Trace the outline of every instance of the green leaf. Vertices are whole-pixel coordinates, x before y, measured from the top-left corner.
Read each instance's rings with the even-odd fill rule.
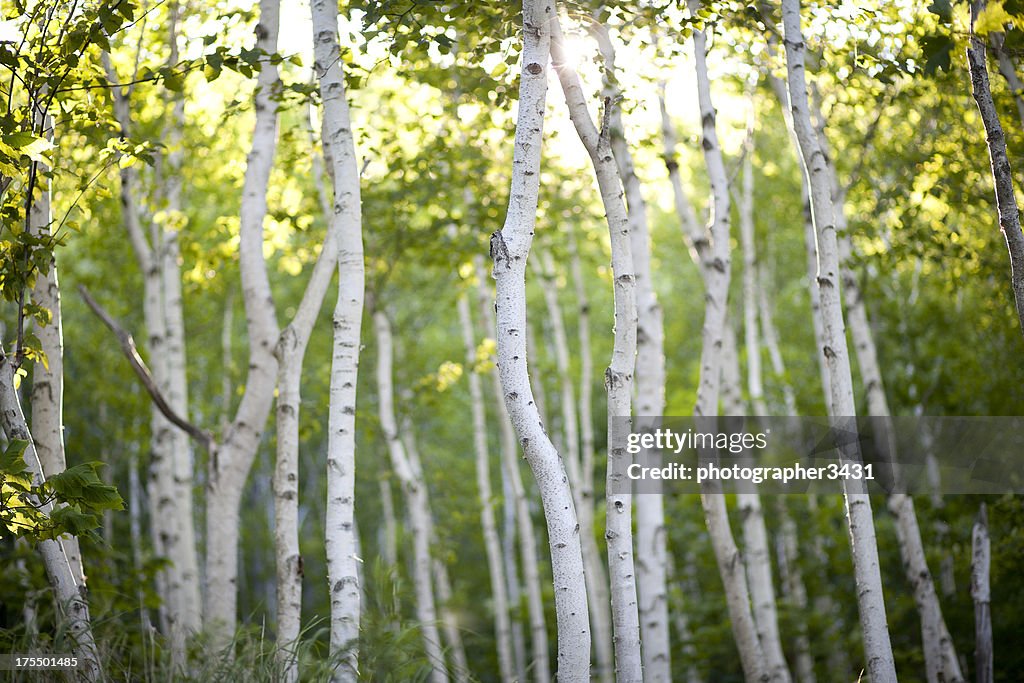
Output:
[[[24,131],[2,136],[3,143],[17,150],[34,161],[43,162],[47,161],[44,153],[48,151],[54,147],[53,143],[44,138],[36,136],[26,131]]]
[[[24,472],[27,468],[24,458],[24,453],[30,443],[26,440],[16,439],[12,439],[2,455],[0,455],[0,473],[15,475]]]

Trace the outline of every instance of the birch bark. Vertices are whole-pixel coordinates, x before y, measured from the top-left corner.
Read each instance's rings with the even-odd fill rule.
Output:
[[[989,579],[991,556],[986,507],[982,502],[977,519],[972,531],[971,595],[974,602],[975,622],[975,662],[977,683],[990,683],[994,680],[993,671],[993,650],[990,605],[990,583]]]
[[[634,408],[637,415],[652,418],[662,416],[665,408],[665,368],[663,315],[653,284],[651,248],[646,205],[627,140],[619,106],[613,107],[609,115],[611,144],[617,169],[624,187],[634,270],[637,317]],[[644,678],[650,681],[671,681],[671,658],[667,590],[667,547],[663,497],[656,493],[636,495],[637,532],[636,545],[638,557],[636,582],[642,640],[642,659]],[[621,100],[622,94],[617,84],[614,47],[606,27],[599,23],[592,27],[604,59],[604,95],[613,102]]]
[[[354,501],[356,392],[365,283],[359,178],[354,139],[341,66],[336,3],[325,0],[312,0],[311,7],[315,62],[323,104],[323,138],[325,158],[330,160],[334,202],[331,223],[337,237],[338,295],[333,317],[334,335],[330,385],[329,430],[327,464],[327,503],[325,536],[331,603],[331,627],[330,650],[334,656],[344,652],[343,660],[333,677],[333,681],[355,681],[358,675],[358,640],[360,617],[360,594],[355,539]]]
[[[743,555],[757,637],[762,649],[769,678],[774,683],[789,683],[791,679],[789,670],[783,653],[779,631],[768,538],[760,495],[755,493],[737,493],[737,504],[742,522],[745,547]],[[727,320],[722,353],[722,413],[728,416],[743,416],[748,412],[742,399],[740,366],[735,331]],[[758,344],[755,334],[754,343]]]
[[[63,429],[63,357],[64,351],[61,301],[56,258],[52,255],[47,273],[38,273],[30,298],[34,303],[50,312],[50,323],[36,327],[36,336],[48,363],[35,363],[32,370],[31,411],[36,450],[46,477],[66,470],[66,462]],[[50,168],[39,162],[36,181],[40,197],[31,205],[29,221],[31,231],[39,237],[51,235],[51,192],[48,179],[42,174]],[[85,580],[81,553],[77,537],[65,535],[60,540],[77,583],[84,586]],[[52,131],[52,118],[46,115],[41,122],[43,131]]]
[[[378,408],[382,431],[387,444],[393,470],[402,486],[413,547],[413,576],[416,611],[427,659],[432,667],[430,677],[434,683],[443,683],[449,679],[442,648],[432,584],[429,520],[430,516],[429,503],[423,481],[417,477],[399,433],[393,405],[392,372],[392,339],[390,323],[382,310],[372,314],[377,344],[377,370]]]
[[[570,482],[578,517],[592,632],[597,664],[596,676],[605,682],[613,676],[613,653],[611,619],[608,610],[608,593],[605,587],[607,579],[594,536],[592,502],[584,497],[585,484],[580,455],[579,423],[576,400],[571,374],[568,340],[558,294],[557,278],[551,252],[544,248],[537,248],[537,258],[533,261],[535,272],[544,282],[542,289],[552,333],[551,336],[559,381],[565,448],[564,460],[567,464]]]
[[[1022,231],[1010,164],[1007,156],[1005,136],[991,93],[987,65],[987,50],[985,40],[974,33],[974,23],[986,4],[984,0],[972,0],[971,5],[971,33],[967,55],[973,95],[981,116],[985,132],[995,190],[995,196],[1000,228],[1006,242],[1010,257],[1012,290],[1014,295],[1019,324],[1024,331],[1024,235]]]
[[[64,626],[73,643],[73,652],[79,658],[80,674],[86,681],[104,681],[105,677],[92,631],[88,605],[82,584],[77,579],[62,539],[41,541],[38,545]],[[23,456],[35,484],[41,484],[45,479],[44,469],[25,419],[14,383],[15,370],[12,357],[5,355],[0,349],[0,420],[4,432],[9,440],[17,439],[29,442]],[[44,504],[38,509],[48,516],[52,510],[52,504]]]
[[[799,554],[799,542],[796,526],[786,504],[785,498],[780,496],[776,500],[779,519],[779,534],[777,538],[777,554],[781,586],[784,594],[798,611],[800,615],[806,614],[808,609],[808,601],[806,588],[798,562]],[[803,618],[797,618],[796,623],[796,632],[793,643],[795,654],[795,662],[796,678],[799,683],[816,683],[813,658],[811,654],[807,625]]]
[[[701,370],[694,416],[699,419],[710,418],[718,414],[730,266],[729,243],[729,224],[730,201],[727,176],[716,132],[716,113],[712,102],[706,61],[707,37],[704,31],[693,31],[699,106],[702,123],[702,145],[713,196],[709,232],[696,228],[696,221],[684,221],[691,234],[692,250],[700,261],[705,285],[705,315],[702,333]],[[746,681],[764,681],[770,678],[751,609],[748,588],[743,564],[729,525],[724,497],[719,490],[707,485],[700,495],[707,526],[725,590],[730,620]],[[690,15],[695,15],[701,4],[696,0],[688,2]],[[677,192],[677,204],[683,199]]]
[[[501,381],[498,371],[491,374],[491,378],[501,431],[501,447],[504,478],[507,482],[513,506],[527,600],[527,608],[531,639],[533,663],[533,674],[538,683],[547,682],[550,677],[547,630],[544,613],[536,540],[528,501],[520,472],[515,430],[506,405]],[[478,280],[478,302],[485,329],[497,331],[494,301],[483,277],[483,259],[479,256],[473,261]],[[518,599],[513,602],[514,610],[518,613]],[[513,575],[515,566],[513,561],[508,574]]]
[[[432,552],[430,566],[436,594],[436,603],[442,629],[452,661],[453,677],[456,683],[468,683],[470,676],[466,654],[462,639],[457,617],[451,608],[452,586],[446,564],[436,553]],[[428,539],[431,546],[438,547],[438,538],[434,524],[431,504],[413,427],[407,415],[402,421],[400,428],[400,437],[406,452],[413,477],[422,492],[423,499],[427,514],[425,521]]]
[[[183,176],[182,172],[184,116],[184,99],[182,93],[172,94],[173,101],[167,139],[166,178],[163,184],[166,206],[164,223],[160,235],[160,278],[164,320],[167,381],[164,394],[170,407],[179,415],[188,418],[187,362],[180,262],[179,231],[185,223],[182,207]],[[188,436],[179,429],[170,429],[167,434],[176,518],[175,529],[177,537],[167,556],[173,558],[179,575],[181,610],[176,629],[172,634],[178,666],[184,665],[186,639],[202,629],[202,605],[199,581],[199,562],[196,544],[193,493],[194,478],[192,446]],[[176,66],[179,59],[177,40],[182,8],[176,1],[170,8],[169,45],[169,66]]]
[[[551,553],[558,635],[558,675],[560,681],[588,681],[590,676],[590,632],[582,555],[573,498],[564,468],[540,421],[529,380],[525,343],[526,315],[525,274],[537,212],[545,103],[547,90],[546,69],[550,48],[552,27],[556,20],[553,3],[548,0],[524,0],[522,70],[509,207],[503,227],[491,236],[491,255],[497,288],[496,301],[498,369],[508,413],[538,484],[544,509]]]
[[[615,319],[612,359],[605,373],[608,413],[608,459],[606,493],[606,535],[609,569],[616,679],[624,681],[642,680],[642,667],[638,607],[632,537],[632,494],[623,486],[621,473],[625,468],[618,464],[627,457],[625,447],[631,421],[631,395],[637,344],[637,321],[634,268],[629,221],[623,197],[623,184],[616,167],[610,140],[610,115],[616,104],[605,98],[605,118],[599,131],[590,115],[579,77],[565,59],[561,30],[556,19],[552,24],[552,49],[553,65],[560,81],[572,122],[592,161],[606,215],[611,246]]]
[[[829,368],[832,408],[836,416],[851,418],[855,416],[852,379],[846,342],[839,279],[839,259],[835,225],[835,216],[826,164],[810,115],[805,77],[804,53],[805,49],[800,22],[800,0],[782,0],[783,30],[787,69],[787,83],[794,130],[810,187],[811,207],[818,249],[818,289],[820,294],[826,346],[821,349]],[[858,602],[868,671],[872,680],[881,683],[897,681],[886,618],[870,500],[863,487],[844,482],[851,546],[857,583]],[[842,460],[858,462],[860,458],[859,448],[854,446],[841,449]]]
[[[240,508],[242,492],[262,437],[263,428],[272,405],[278,364],[273,352],[279,333],[263,252],[263,221],[267,211],[266,193],[276,145],[277,125],[277,107],[274,96],[279,84],[276,65],[266,61],[259,72],[255,97],[256,120],[242,188],[239,255],[246,323],[250,346],[246,388],[228,431],[222,437],[222,443],[210,457],[207,490],[206,572],[207,586],[204,620],[215,647],[225,648],[230,642],[237,613],[238,555]],[[270,54],[276,53],[279,21],[279,0],[261,0],[256,47]]]
[[[463,341],[465,349],[473,424],[473,437],[478,491],[481,509],[481,523],[491,585],[494,608],[495,636],[501,680],[506,683],[515,680],[516,673],[514,661],[507,584],[502,558],[502,549],[497,527],[494,498],[492,490],[485,407],[481,379],[476,367],[478,361],[477,350],[470,304],[467,293],[461,293],[457,305]]]
[[[161,628],[170,640],[172,660],[177,667],[184,663],[186,635],[201,628],[198,571],[191,506],[191,454],[188,442],[153,404],[150,422],[151,442],[149,475],[150,485],[150,519],[156,556],[168,559],[168,564],[158,575],[156,584],[161,598]],[[120,169],[122,219],[143,277],[143,312],[147,335],[147,349],[155,382],[175,410],[182,416],[187,407],[184,371],[185,366],[177,243],[165,245],[165,233],[155,221],[150,222],[148,238],[143,228],[140,207],[141,199],[137,172],[132,166]],[[115,116],[123,137],[129,137],[131,116],[130,89],[113,88],[112,92]],[[104,53],[103,62],[110,82],[118,80],[108,56]],[[172,182],[168,199],[179,197]],[[164,257],[165,246],[173,248],[173,257]]]
[[[574,287],[578,312],[577,322],[580,370],[579,408],[581,444],[581,455],[577,510],[582,531],[582,545],[586,570],[594,641],[598,668],[596,675],[603,681],[609,681],[613,676],[614,669],[608,578],[594,533],[594,437],[592,407],[593,369],[588,298],[583,278],[575,232],[570,230],[568,238],[570,261],[570,271]]]

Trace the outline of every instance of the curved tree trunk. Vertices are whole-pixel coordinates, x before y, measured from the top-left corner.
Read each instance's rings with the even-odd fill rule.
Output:
[[[88,606],[82,584],[79,583],[62,540],[42,540],[38,545],[62,620],[62,625],[74,644],[73,653],[79,658],[80,674],[87,681],[105,681],[102,667],[92,631]],[[39,485],[45,480],[43,465],[26,422],[14,383],[15,369],[11,357],[4,355],[0,349],[0,420],[4,432],[9,440],[18,439],[29,443],[23,455],[34,484]],[[53,506],[48,503],[39,507],[41,513],[49,515]]]
[[[548,638],[543,605],[537,543],[528,501],[520,472],[515,430],[506,406],[499,373],[493,372],[492,383],[501,431],[501,445],[504,480],[507,482],[514,513],[526,593],[528,618],[531,635],[533,676],[537,683],[544,683],[550,679],[550,667],[548,653]],[[473,261],[478,280],[478,301],[485,329],[497,331],[494,301],[484,279],[483,258],[478,256]],[[513,609],[519,613],[518,597],[513,603]],[[509,574],[513,576],[515,565],[512,561]]]
[[[443,652],[433,591],[430,549],[430,512],[428,496],[425,484],[417,474],[399,434],[393,404],[392,374],[393,352],[391,326],[384,311],[376,311],[373,315],[374,327],[377,344],[377,367],[378,411],[382,431],[387,444],[393,470],[402,486],[413,549],[413,581],[415,593],[415,607],[427,659],[431,666],[430,678],[435,683],[445,683],[448,679],[448,672]]]
[[[537,258],[533,262],[536,273],[543,281],[542,291],[551,325],[557,372],[559,380],[565,448],[565,457],[580,526],[580,534],[593,639],[598,667],[596,674],[601,680],[611,680],[613,673],[613,658],[611,622],[608,606],[607,578],[594,536],[592,502],[584,497],[585,484],[581,461],[576,399],[571,376],[568,340],[558,295],[555,267],[550,251],[538,247]]]
[[[590,681],[590,632],[582,555],[573,498],[562,463],[540,421],[529,379],[525,342],[526,316],[525,275],[534,229],[538,199],[545,102],[547,90],[547,69],[554,13],[551,0],[524,0],[522,69],[509,207],[503,227],[492,235],[490,251],[497,288],[496,301],[498,367],[507,410],[538,485],[543,503],[551,553],[558,635],[558,675],[560,681]]]
[[[606,487],[606,535],[609,569],[616,679],[620,681],[642,680],[639,619],[632,536],[632,494],[620,475],[626,468],[618,464],[628,457],[625,448],[630,425],[632,381],[636,359],[637,327],[634,266],[629,221],[623,197],[622,182],[615,164],[609,134],[610,108],[618,105],[607,100],[601,131],[596,127],[589,113],[579,77],[564,58],[563,37],[556,18],[552,23],[552,53],[554,66],[564,93],[571,120],[592,161],[606,215],[611,247],[615,320],[612,359],[604,375],[608,402],[608,461]]]
[[[834,416],[855,418],[852,378],[846,341],[839,281],[839,255],[836,237],[835,216],[826,164],[810,115],[805,77],[804,52],[799,0],[783,0],[782,8],[789,100],[793,115],[793,125],[810,188],[812,214],[818,245],[818,288],[821,299],[825,346],[822,351],[827,361],[831,383],[831,400]],[[844,485],[860,616],[868,671],[873,683],[887,683],[897,680],[888,631],[870,500],[863,485],[844,480]],[[843,461],[860,462],[860,452],[855,443],[839,450]]]
[[[609,115],[611,144],[618,172],[624,186],[636,283],[637,322],[634,408],[637,416],[656,418],[663,414],[665,407],[665,375],[664,332],[662,312],[653,283],[651,248],[646,205],[625,134],[620,109],[613,106]],[[643,675],[647,681],[671,681],[671,664],[667,588],[667,535],[662,494],[654,493],[636,495],[637,531],[636,535],[637,563],[637,588],[642,641]],[[623,97],[615,81],[615,52],[607,27],[596,23],[591,30],[597,37],[604,61],[604,96],[614,102]]]
[[[465,292],[459,296],[457,305],[466,358],[473,425],[473,437],[478,491],[481,509],[481,522],[494,606],[495,636],[501,680],[505,683],[510,683],[516,678],[506,577],[502,560],[502,549],[497,527],[494,496],[492,490],[485,407],[480,376],[475,367],[478,361],[477,348],[469,299]]]
[[[603,682],[613,680],[614,667],[608,579],[594,532],[594,436],[592,406],[592,394],[594,373],[591,346],[589,303],[583,278],[575,232],[570,229],[568,239],[570,267],[578,309],[577,327],[580,364],[579,415],[580,420],[581,454],[577,512],[581,527],[581,540],[587,574],[588,596],[590,602],[593,636],[598,667],[597,676]]]

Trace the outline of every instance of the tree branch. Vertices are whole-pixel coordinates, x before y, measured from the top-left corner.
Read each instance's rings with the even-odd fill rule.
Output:
[[[93,299],[86,288],[81,285],[77,289],[85,302],[93,312],[117,338],[123,352],[131,365],[133,370],[149,394],[155,405],[168,420],[195,440],[208,452],[212,452],[216,446],[215,438],[208,432],[195,425],[176,413],[165,400],[150,371],[137,351],[133,337],[97,302]]]

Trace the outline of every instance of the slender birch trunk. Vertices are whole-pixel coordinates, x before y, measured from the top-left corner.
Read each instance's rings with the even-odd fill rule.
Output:
[[[86,681],[105,681],[102,665],[93,636],[88,606],[83,585],[79,582],[62,539],[40,541],[38,545],[53,591],[62,627],[69,636],[73,644],[73,652],[79,659],[79,675]],[[14,360],[0,349],[0,420],[4,432],[9,440],[22,440],[29,443],[23,455],[34,484],[39,485],[45,481],[44,467],[26,422],[14,382],[15,374]],[[49,515],[54,507],[47,502],[38,509],[44,514]]]
[[[542,289],[552,333],[550,336],[554,346],[556,366],[559,382],[565,447],[563,459],[566,463],[580,526],[579,531],[583,555],[590,619],[597,664],[596,677],[610,681],[613,674],[613,655],[611,617],[608,610],[607,579],[594,535],[592,503],[583,497],[584,485],[581,461],[576,398],[571,375],[568,341],[558,292],[554,262],[549,251],[538,247],[537,258],[533,261],[535,272],[544,282]]]
[[[591,643],[582,555],[573,498],[560,457],[543,429],[530,386],[525,345],[526,312],[525,273],[535,225],[538,200],[545,103],[547,90],[546,69],[551,43],[551,29],[555,22],[555,10],[551,0],[524,0],[522,70],[509,207],[503,227],[491,236],[490,251],[497,288],[496,301],[498,367],[507,411],[539,487],[547,524],[552,566],[558,636],[558,675],[560,681],[589,681]]]
[[[386,565],[390,567],[396,567],[398,562],[397,539],[397,522],[389,477],[383,476],[378,481],[382,511],[381,528],[381,554]]]
[[[568,238],[570,261],[570,271],[574,287],[578,312],[577,322],[580,372],[579,408],[581,448],[577,511],[581,527],[581,539],[586,569],[594,642],[598,668],[597,677],[604,682],[612,680],[614,668],[608,578],[594,533],[594,439],[592,405],[592,394],[594,373],[591,346],[589,303],[583,278],[575,232],[570,230]]]
[[[172,95],[173,101],[167,139],[167,173],[163,185],[166,203],[165,219],[160,236],[160,278],[163,301],[167,382],[164,394],[169,405],[179,415],[188,418],[187,363],[180,263],[179,232],[185,222],[182,207],[182,174],[184,115],[184,96],[178,93]],[[168,442],[177,520],[175,544],[167,556],[174,558],[180,582],[181,612],[177,631],[172,633],[179,666],[184,666],[186,638],[202,630],[202,605],[199,581],[199,561],[196,543],[193,492],[194,478],[192,445],[187,434],[177,429],[169,429]],[[176,66],[179,59],[177,40],[182,8],[176,1],[170,9],[169,43],[170,47],[169,66]]]
[[[475,368],[478,361],[477,348],[469,299],[467,293],[461,293],[457,303],[461,330],[465,349],[473,424],[473,435],[476,469],[477,484],[481,510],[481,523],[492,593],[495,625],[495,637],[501,681],[509,683],[516,677],[506,576],[502,562],[502,549],[497,527],[494,496],[492,490],[485,407],[480,375]]]
[[[783,593],[791,602],[801,615],[808,614],[808,600],[806,588],[799,564],[799,542],[796,525],[789,511],[784,497],[780,496],[776,498],[776,508],[779,518],[779,534],[777,538],[777,554],[780,578]],[[802,617],[795,622],[796,633],[793,642],[795,657],[796,680],[800,683],[817,683],[806,622]]]
[[[706,61],[707,37],[704,31],[694,31],[693,36],[704,155],[713,196],[710,224],[707,232],[696,228],[696,221],[685,220],[684,224],[691,232],[691,250],[699,261],[705,285],[705,316],[703,325],[700,379],[694,415],[699,420],[717,416],[723,364],[722,351],[725,333],[728,290],[730,271],[729,236],[730,229],[728,180],[716,131],[716,113],[712,102]],[[724,498],[719,487],[706,486],[702,489],[701,500],[707,526],[725,590],[730,620],[746,681],[768,681],[770,677],[752,613],[744,566],[730,528]],[[691,15],[695,15],[701,3],[694,0],[688,3]],[[680,192],[676,194],[677,205],[684,200]]]
[[[762,649],[769,678],[774,683],[790,683],[791,677],[783,652],[779,631],[767,529],[765,524],[760,494],[754,493],[737,493],[737,504],[742,522],[745,551],[743,555],[757,637]],[[742,399],[740,366],[735,332],[731,324],[727,321],[723,339],[722,360],[722,413],[729,416],[742,416],[747,413],[746,406]]]
[[[359,178],[354,139],[345,92],[339,46],[337,5],[327,0],[312,0],[311,7],[316,71],[319,75],[323,112],[322,136],[325,158],[330,160],[334,202],[331,222],[338,241],[338,296],[333,316],[334,336],[331,372],[327,469],[326,549],[331,600],[331,655],[345,653],[342,663],[334,673],[333,681],[355,681],[358,675],[358,640],[360,617],[360,593],[355,542],[354,496],[355,490],[355,428],[356,394],[365,283]]]
[[[1006,242],[1010,257],[1012,290],[1014,295],[1019,323],[1024,331],[1024,236],[1022,232],[1012,173],[1007,154],[1005,136],[991,93],[987,65],[987,49],[984,39],[974,33],[974,23],[986,4],[984,0],[972,0],[971,5],[971,34],[967,55],[972,87],[972,93],[979,110],[984,127],[995,189],[995,196],[1000,228]]]
[[[128,464],[129,486],[129,529],[133,570],[140,576],[143,570],[142,510],[144,505],[143,490],[139,475],[138,452],[133,448],[130,453],[130,459]],[[145,604],[145,593],[144,586],[140,583],[137,589],[137,595],[141,632],[144,637],[148,635],[152,628],[148,609]]]
[[[755,622],[773,681],[788,683],[791,679],[780,639],[768,536],[759,493],[737,493],[737,501],[742,520],[746,550],[745,557]],[[758,320],[758,303],[755,295],[757,268],[756,247],[754,238],[753,189],[754,120],[752,107],[748,121],[746,147],[743,162],[742,190],[740,200],[740,228],[743,259],[743,302],[748,388],[755,415],[768,415],[764,401],[760,338]],[[739,396],[739,360],[731,329],[727,327],[727,348],[731,351],[723,370],[723,382],[727,381],[725,369],[734,367],[736,392]],[[739,400],[734,414],[723,404],[726,414],[744,415],[747,407]]]
[[[177,668],[184,664],[186,635],[198,631],[202,625],[199,585],[199,571],[191,506],[191,456],[188,442],[153,404],[150,422],[152,442],[150,456],[150,512],[156,554],[171,561],[158,575],[157,586],[161,599],[161,627],[170,640],[172,660]],[[155,222],[151,223],[148,238],[143,230],[139,207],[141,201],[137,174],[133,167],[121,168],[121,201],[122,219],[142,275],[142,309],[146,332],[146,344],[155,382],[179,416],[187,409],[184,380],[184,352],[177,243],[165,245],[165,230]],[[131,108],[131,89],[113,88],[114,113],[124,137],[130,134]],[[101,60],[111,83],[119,81],[105,52]],[[180,209],[180,190],[175,193],[173,180],[167,199],[176,201]],[[171,216],[168,210],[168,219],[177,221],[181,213]],[[171,256],[165,256],[165,248],[170,246]],[[176,31],[172,22],[172,39]]]
[[[603,125],[599,131],[588,111],[581,83],[577,74],[565,61],[561,30],[556,19],[553,23],[552,52],[554,66],[564,93],[571,120],[592,161],[606,215],[611,246],[615,319],[612,358],[604,376],[608,402],[608,459],[606,493],[606,535],[609,569],[616,679],[622,681],[642,680],[639,619],[632,536],[632,494],[623,482],[621,473],[626,468],[618,464],[627,457],[625,447],[631,421],[631,395],[637,344],[637,321],[634,266],[629,221],[623,197],[623,186],[613,156],[609,127],[612,108],[617,105],[606,99]]]
[[[492,373],[492,384],[501,430],[501,446],[504,478],[507,482],[514,508],[527,602],[527,608],[531,639],[534,678],[539,683],[544,683],[550,679],[550,667],[548,655],[548,638],[543,605],[537,546],[529,505],[520,471],[515,429],[506,405],[499,373]],[[494,302],[483,276],[483,258],[478,256],[474,261],[478,282],[478,302],[485,329],[497,331]],[[518,599],[513,603],[518,613]]]
[[[747,383],[750,400],[755,415],[763,416],[769,414],[764,398],[764,392],[759,327],[758,302],[756,297],[758,264],[755,244],[753,159],[754,149],[753,107],[751,104],[751,117],[748,121],[747,139],[745,147],[742,170],[742,183],[739,212],[740,222],[740,239],[743,258],[743,274],[742,281],[744,324],[744,335],[747,363]]]
[[[36,336],[48,363],[34,363],[32,373],[31,412],[36,451],[42,465],[44,476],[58,474],[66,469],[66,461],[63,428],[64,351],[61,301],[56,258],[52,255],[47,272],[38,274],[30,296],[33,303],[49,311],[50,319],[49,324],[36,326]],[[37,173],[38,199],[32,203],[29,216],[30,230],[39,238],[52,236],[51,219],[51,192],[49,181],[42,173],[50,169],[40,162]],[[84,586],[85,578],[78,537],[65,534],[60,540],[77,583]],[[53,124],[51,117],[46,115],[41,122],[44,131],[51,131]]]
[[[810,115],[805,77],[804,53],[805,49],[800,22],[800,0],[782,0],[784,42],[786,54],[788,91],[794,129],[810,187],[811,205],[818,247],[818,265],[817,280],[821,303],[826,345],[822,350],[827,362],[831,381],[832,406],[835,416],[855,418],[852,378],[846,342],[839,279],[839,256],[836,238],[835,216],[827,167]],[[886,618],[870,500],[861,482],[858,486],[846,481],[844,485],[860,616],[868,671],[874,683],[897,681]],[[843,461],[859,462],[859,449],[853,445],[839,450]]]
[[[331,223],[298,308],[290,324],[282,330],[274,351],[278,361],[276,423],[276,459],[273,479],[275,522],[274,526],[276,567],[277,646],[284,681],[291,683],[298,679],[298,665],[296,653],[301,627],[303,564],[299,545],[298,492],[300,387],[304,355],[336,265],[337,250],[336,223]]]
[[[772,312],[772,304],[767,291],[769,283],[764,269],[759,267],[756,275],[757,279],[755,285],[759,311],[758,316],[773,373],[780,381],[786,414],[792,416],[797,415],[797,409],[794,391],[791,382],[786,379],[787,373],[779,342],[778,333]]]
[[[986,507],[982,502],[972,533],[971,595],[974,602],[975,620],[975,663],[977,683],[990,683],[994,680],[993,669],[993,650],[990,605],[990,583],[989,579],[991,556]]]
[[[684,598],[679,605],[679,609],[669,610],[681,647],[684,676],[685,683],[704,683],[696,664],[698,657],[687,611],[688,600]],[[685,596],[698,595],[699,591],[694,584],[693,580],[692,558],[688,553],[684,557],[684,568],[680,574],[676,573],[677,569],[671,552],[667,559],[667,568],[668,574],[680,587],[680,593]]]
[[[443,653],[433,592],[429,527],[430,509],[424,482],[417,477],[399,433],[393,405],[392,374],[392,341],[390,324],[384,312],[378,310],[373,316],[377,345],[377,372],[378,408],[382,431],[388,447],[392,467],[402,486],[413,549],[413,580],[415,591],[415,604],[426,656],[432,668],[430,678],[435,683],[443,683],[448,680],[448,672]]]
[[[665,368],[663,315],[653,284],[651,248],[646,205],[627,140],[620,109],[613,106],[609,115],[611,144],[617,169],[624,187],[635,276],[637,319],[635,376],[636,389],[634,406],[636,415],[648,418],[659,418],[665,410]],[[636,581],[642,640],[643,677],[649,681],[671,681],[671,657],[667,589],[667,535],[662,494],[653,493],[636,495],[637,532],[636,547],[638,556]],[[599,23],[592,27],[604,59],[604,96],[614,102],[623,95],[617,85],[614,47],[606,27]]]
[[[436,596],[437,611],[440,617],[439,622],[452,659],[453,678],[458,683],[468,683],[470,675],[466,654],[462,639],[457,617],[450,607],[453,593],[450,577],[445,562],[432,551],[430,565]],[[406,453],[414,480],[419,483],[427,513],[425,524],[430,545],[437,547],[438,541],[429,496],[429,491],[424,474],[413,427],[407,415],[402,421],[400,428],[400,437]]]

